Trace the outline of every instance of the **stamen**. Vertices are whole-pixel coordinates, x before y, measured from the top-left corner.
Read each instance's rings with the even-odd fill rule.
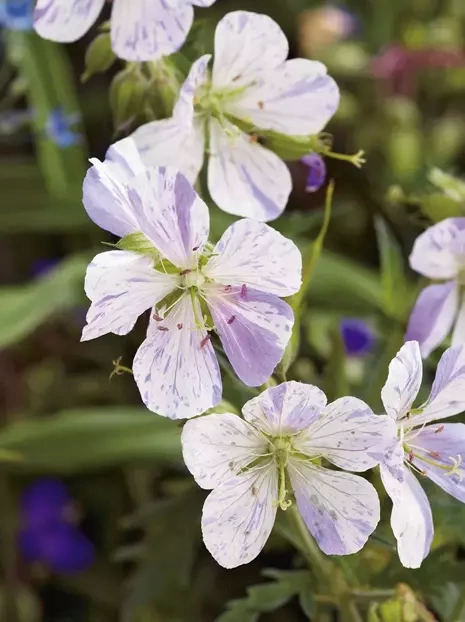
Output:
[[[249,143],[258,143],[259,139],[258,135],[254,134],[250,134],[248,138]]]
[[[243,284],[241,288],[240,296],[241,298],[246,299],[247,293],[247,285],[245,284]]]
[[[170,331],[169,330],[169,328],[164,326],[159,326],[158,325],[157,330],[164,332]]]
[[[413,450],[410,450],[410,451],[408,455],[408,460],[411,464],[413,462],[414,458],[414,454]]]
[[[276,507],[280,507],[284,512],[292,505],[292,501],[286,499],[288,492],[285,486],[286,484],[285,462],[281,459],[279,462],[279,495],[277,500],[273,501],[273,505]]]
[[[430,451],[429,454],[432,457],[436,459],[441,459],[441,456],[439,452],[435,451]]]
[[[257,104],[260,110],[263,110],[264,108],[264,102],[260,100],[260,101],[257,102]]]
[[[460,472],[460,470],[462,462],[462,456],[458,453],[457,458],[451,457],[449,455],[449,459],[453,462],[453,466],[450,470],[446,475],[449,476],[456,474],[459,476],[460,481],[462,481],[463,477],[463,476]]]
[[[437,429],[436,429],[434,433],[437,434],[443,431],[444,429],[444,425],[439,426]]]
[[[183,324],[182,323],[178,323],[177,326],[178,330],[181,330],[183,328]]]
[[[225,292],[230,292],[232,290],[232,286],[230,285],[226,285],[224,289]]]
[[[180,272],[180,276],[183,276],[188,274],[192,272],[192,269],[186,269]]]
[[[207,335],[201,340],[200,345],[200,349],[201,349],[207,344],[210,339],[210,335]]]
[[[235,321],[236,317],[237,316],[233,315],[227,320],[227,324],[230,325]]]
[[[157,312],[154,312],[153,316],[152,316],[154,320],[158,322],[163,321],[164,317],[163,319]]]
[[[198,250],[200,247],[198,246],[196,246],[192,248],[192,252],[193,250],[194,252]]]

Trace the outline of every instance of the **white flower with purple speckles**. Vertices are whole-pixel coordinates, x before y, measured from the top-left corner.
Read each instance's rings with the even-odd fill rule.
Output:
[[[424,492],[413,472],[429,478],[447,492],[459,500],[465,503],[465,469],[461,459],[465,456],[465,425],[461,423],[426,425],[430,423],[465,411],[465,348],[461,346],[447,349],[444,353],[438,365],[434,382],[429,397],[420,408],[412,407],[422,382],[422,361],[418,342],[412,341],[404,345],[390,364],[388,377],[382,392],[382,400],[387,414],[397,423],[398,439],[391,457],[380,467],[383,484],[393,503],[391,525],[398,544],[398,554],[403,565],[410,568],[418,568],[429,552],[434,530],[430,505]]]
[[[98,254],[89,265],[85,282],[86,293],[92,302],[82,340],[92,339],[107,333],[127,334],[144,311],[152,308],[152,315],[146,339],[137,351],[133,365],[134,376],[146,407],[164,416],[182,419],[197,415],[218,404],[222,393],[221,376],[209,332],[215,331],[232,366],[240,379],[248,386],[259,386],[268,379],[281,359],[291,334],[294,319],[292,309],[280,297],[295,294],[301,286],[302,258],[294,243],[263,223],[246,219],[240,220],[229,227],[215,246],[208,243],[209,223],[208,208],[182,174],[165,167],[145,168],[139,159],[133,141],[129,138],[110,148],[104,163],[94,160],[84,182],[84,205],[90,216],[99,226],[138,246],[139,251],[115,250]]]
[[[388,416],[375,416],[365,403],[353,397],[343,397],[328,405],[325,394],[317,387],[291,381],[267,390],[244,405],[243,418],[229,413],[208,415],[187,422],[182,433],[183,454],[186,465],[202,488],[213,489],[203,507],[202,526],[204,542],[213,556],[222,566],[230,568],[250,562],[261,552],[272,530],[278,507],[285,510],[292,504],[292,494],[306,524],[322,550],[328,554],[343,555],[357,552],[362,548],[379,521],[379,499],[373,486],[362,477],[320,466],[321,457],[342,469],[362,472],[378,464],[392,442],[395,426]]]
[[[211,75],[208,69],[210,55],[202,56],[192,67],[171,118],[147,123],[136,130],[133,135],[144,162],[149,165],[166,165],[179,167],[193,182],[203,166],[205,147],[209,155],[208,176],[209,191],[216,204],[226,212],[265,221],[277,218],[285,208],[292,186],[291,176],[284,162],[275,154],[261,145],[253,131],[270,130],[288,135],[313,135],[319,133],[337,110],[340,91],[322,63],[305,59],[286,60],[289,52],[287,39],[279,26],[269,16],[243,11],[228,13],[219,23],[215,35],[215,55]],[[249,133],[244,132],[244,121],[248,126]]]
[[[217,0],[113,0],[111,23],[111,32],[112,46],[115,54],[121,58],[132,61],[145,61],[154,60],[177,51],[184,43],[192,24],[194,12],[193,6],[206,7],[211,6]],[[38,0],[34,15],[34,26],[39,35],[45,38],[60,42],[72,42],[82,37],[96,21],[104,6],[106,0]]]
[[[465,344],[465,299],[463,295],[465,283],[465,218],[448,218],[430,227],[416,239],[410,258],[410,265],[417,272],[437,282],[424,288],[420,294],[411,314],[405,340],[414,340],[419,342],[422,356],[426,358],[445,338],[454,326],[452,334],[452,346]]]

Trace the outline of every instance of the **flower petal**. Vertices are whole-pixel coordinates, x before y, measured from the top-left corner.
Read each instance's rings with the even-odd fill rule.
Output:
[[[242,288],[234,287],[227,291],[216,286],[203,288],[214,323],[226,354],[237,376],[248,386],[258,386],[264,383],[273,373],[276,366],[280,361],[291,336],[294,319],[291,307],[276,296],[248,288],[244,293]]]
[[[268,16],[246,11],[232,11],[221,19],[216,29],[215,36],[215,50],[212,80],[214,88],[229,87],[239,88],[252,82],[261,72],[279,65],[287,58],[289,50],[287,39],[278,24]]]
[[[464,259],[465,231],[465,218],[448,218],[430,227],[416,239],[409,259],[412,269],[427,277],[434,279],[448,279],[455,278],[465,263]]]
[[[275,219],[284,211],[292,188],[292,179],[286,164],[273,152],[265,148],[227,121],[223,120],[222,125],[213,117],[210,122],[210,155],[208,169],[208,186],[212,199],[221,209],[231,214],[253,218],[260,221],[267,221]]]
[[[408,446],[412,445],[415,456],[412,461],[416,467],[425,472],[427,476],[444,490],[459,500],[465,503],[465,466],[461,462],[465,455],[465,423],[447,424],[439,426],[427,426],[419,432],[415,430],[405,436],[405,444]]]
[[[75,41],[84,35],[89,29],[98,17],[104,5],[105,0],[38,0],[34,12],[34,26],[36,31],[41,37],[55,41],[62,42],[70,42]]]
[[[223,414],[212,414],[188,421],[183,428],[182,437],[183,456],[187,467],[194,477],[198,485],[206,489],[211,489],[216,487],[224,480],[236,474],[243,468],[268,451],[268,441],[253,427],[234,414],[225,413]]]
[[[394,420],[399,420],[406,416],[410,410],[420,388],[422,380],[422,361],[420,353],[419,344],[415,341],[409,341],[404,344],[390,364],[389,369],[388,377],[384,386],[381,392],[381,397],[387,414]]]
[[[254,83],[238,96],[226,102],[226,109],[229,114],[252,123],[260,129],[271,130],[290,135],[307,135],[321,132],[338,108],[340,95],[336,82],[327,73],[326,66],[319,62],[298,58],[286,62],[278,67],[263,71],[255,77]]]
[[[436,369],[436,374],[429,397],[425,404],[423,405],[421,414],[415,415],[410,421],[413,425],[418,426],[436,420],[455,415],[465,410],[465,346],[456,346],[445,351],[440,360]]]
[[[197,194],[186,177],[174,169],[163,167],[154,167],[131,179],[128,188],[128,194],[141,231],[150,239],[161,254],[179,268],[191,268],[197,265],[197,251],[201,250],[208,239],[209,227],[209,214],[207,206]]]
[[[213,5],[216,1],[217,0],[188,0],[192,5],[200,7],[209,7]]]
[[[343,470],[364,471],[380,463],[384,458],[387,451],[391,449],[397,438],[397,427],[390,417],[375,415],[363,401],[353,397],[343,397],[327,405],[316,420],[311,421],[306,429],[294,439],[294,445],[297,450],[310,456],[322,456]]]
[[[99,253],[88,266],[85,281],[85,293],[92,302],[86,317],[87,323],[83,330],[81,340],[84,341],[96,338],[110,332],[120,335],[125,335],[132,329],[139,315],[160,301],[176,287],[177,280],[174,275],[167,275],[154,270],[151,258],[128,252],[118,250]]]
[[[120,237],[139,230],[139,226],[127,193],[126,185],[135,174],[143,171],[145,167],[134,151],[134,143],[129,139],[125,139],[110,147],[103,163],[96,159],[91,160],[92,166],[87,172],[83,185],[83,201],[85,209],[92,220],[100,227]]]
[[[427,358],[432,351],[443,341],[451,329],[458,306],[458,288],[455,280],[442,284],[431,285],[422,290],[411,313],[405,339],[409,341],[419,341],[422,358]]]
[[[283,434],[294,434],[307,427],[318,417],[325,406],[327,401],[325,394],[315,386],[294,381],[290,381],[268,389],[263,392],[257,397],[250,400],[245,404],[242,410],[245,419],[252,424],[267,434],[275,436]]]
[[[465,345],[465,296],[464,296],[461,304],[458,311],[454,328],[452,336],[452,346],[456,346]]]
[[[146,166],[170,166],[185,174],[191,183],[195,182],[203,165],[205,141],[205,123],[199,118],[194,118],[192,129],[185,119],[185,127],[181,126],[175,118],[168,118],[147,123],[139,127],[131,136],[135,142],[142,160]]]
[[[380,509],[378,496],[373,486],[363,478],[349,473],[333,471],[296,458],[290,458],[288,465],[288,472],[299,510],[308,528],[324,553],[334,555],[345,555],[355,553],[362,548],[379,521]]]
[[[429,553],[434,531],[430,504],[420,484],[410,470],[405,469],[403,482],[398,481],[386,466],[380,465],[381,478],[384,486],[393,503],[391,518],[391,527],[397,540],[399,559],[406,568],[419,568],[423,560]]]
[[[187,4],[167,2],[163,0],[114,0],[112,12],[111,28],[112,46],[115,53],[118,57],[131,61],[146,61],[155,60],[163,56],[167,56],[178,50],[183,44],[191,27],[193,19],[193,7]]]
[[[199,415],[220,402],[222,393],[221,376],[217,360],[210,341],[205,341],[207,334],[205,330],[197,328],[191,298],[185,294],[162,322],[152,322],[149,328],[148,335],[136,353],[133,365],[134,377],[144,402],[149,409],[160,415],[174,419],[184,419]],[[196,314],[201,315],[200,306],[196,300]]]
[[[202,527],[203,537],[206,547],[218,563],[225,568],[232,568],[248,563],[257,557],[263,548],[270,534],[274,524],[277,508],[274,502],[278,497],[277,471],[274,463],[270,461],[266,467],[249,471],[232,477],[213,490],[205,501],[202,518]]]
[[[232,224],[225,232],[215,247],[211,258],[204,268],[204,274],[215,282],[240,287],[244,284],[253,288],[279,296],[288,296],[297,292],[301,288],[302,262],[302,256],[295,244],[267,225],[248,219],[243,219]]]
[[[192,64],[189,73],[180,90],[176,104],[173,111],[173,118],[180,127],[185,127],[190,130],[192,129],[194,117],[194,99],[197,88],[206,82],[208,75],[208,65],[212,55],[207,54],[202,56]]]

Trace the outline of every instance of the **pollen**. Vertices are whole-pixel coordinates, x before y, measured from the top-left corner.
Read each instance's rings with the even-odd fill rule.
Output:
[[[227,324],[230,325],[235,321],[236,317],[237,316],[233,315],[227,320]]]
[[[437,429],[436,429],[434,433],[437,434],[443,431],[444,429],[444,425],[439,426]]]
[[[169,330],[169,328],[164,326],[159,326],[158,325],[157,330],[164,332],[170,331]]]

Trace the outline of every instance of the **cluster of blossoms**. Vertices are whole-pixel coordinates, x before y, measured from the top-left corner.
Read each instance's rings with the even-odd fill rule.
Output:
[[[382,481],[393,502],[391,523],[403,565],[417,568],[429,551],[433,533],[431,510],[426,496],[412,471],[428,477],[459,500],[465,500],[462,460],[465,427],[461,424],[428,424],[465,410],[465,349],[459,344],[443,353],[429,399],[420,407],[411,407],[422,382],[422,359],[443,340],[457,314],[465,264],[465,219],[449,219],[430,229],[417,240],[411,258],[412,267],[428,277],[446,282],[427,287],[420,296],[408,329],[409,339],[392,362],[382,396],[386,414],[375,415],[362,400],[345,396],[328,405],[324,393],[315,386],[290,381],[270,388],[243,406],[243,417],[230,413],[200,415],[220,404],[223,383],[216,351],[225,354],[238,378],[252,388],[267,383],[283,356],[292,334],[295,315],[284,299],[300,291],[303,261],[296,245],[265,223],[283,212],[291,190],[291,176],[284,162],[259,142],[262,135],[308,136],[320,133],[337,109],[340,91],[321,63],[302,59],[287,60],[289,44],[279,26],[267,16],[238,10],[225,16],[216,27],[213,65],[209,54],[201,57],[191,67],[170,118],[149,122],[109,149],[103,162],[93,159],[82,188],[84,205],[93,222],[121,239],[113,250],[97,254],[88,267],[84,288],[91,303],[82,337],[85,341],[109,333],[127,335],[143,312],[150,311],[147,335],[134,357],[133,374],[145,405],[157,414],[175,419],[189,419],[181,433],[184,461],[200,486],[211,491],[204,505],[202,527],[205,544],[220,565],[230,568],[250,561],[258,555],[270,535],[278,509],[287,510],[294,502],[309,530],[325,554],[348,555],[361,549],[379,521],[379,500],[375,489],[365,478],[345,471],[364,472],[380,464]],[[192,21],[192,6],[211,6],[213,0],[113,0],[111,29],[114,51],[124,59],[151,60],[180,48]],[[38,0],[35,15],[36,31],[49,38],[71,41],[85,33],[100,12],[105,0]],[[215,203],[225,211],[243,218],[229,227],[215,245],[209,241],[209,210],[193,187],[208,154],[208,190]],[[370,350],[375,337],[363,322],[346,319],[340,327],[348,355],[360,355]],[[320,189],[326,175],[325,163],[317,153],[301,159],[309,169],[307,191]],[[464,310],[459,310],[452,344],[465,342]]]

